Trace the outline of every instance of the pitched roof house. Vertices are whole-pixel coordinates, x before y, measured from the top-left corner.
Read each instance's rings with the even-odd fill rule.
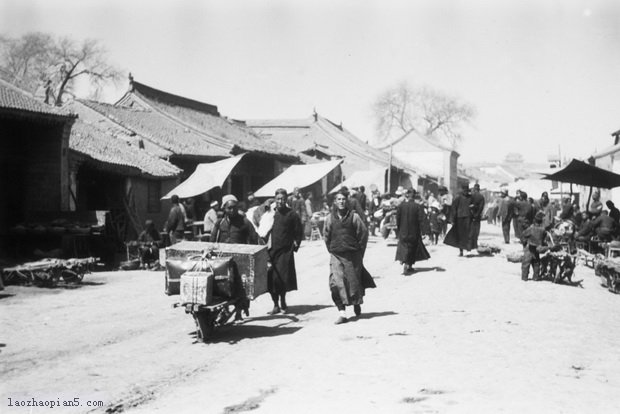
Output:
[[[69,196],[68,153],[70,130],[77,116],[65,110],[49,106],[37,101],[25,92],[0,79],[0,166],[0,197],[3,201],[0,205],[0,252],[6,248],[9,237],[9,228],[27,219],[35,213],[41,211],[60,211],[69,209]]]
[[[390,163],[390,155],[373,147],[358,138],[340,124],[337,124],[315,112],[311,117],[303,119],[246,120],[247,125],[254,129],[261,136],[292,148],[300,154],[315,156],[321,159],[343,158],[341,167],[345,179],[355,172],[378,168],[387,168]],[[412,186],[406,182],[410,180],[417,185],[417,172],[413,167],[393,156],[391,164],[393,170],[391,187],[395,188],[399,185]],[[376,183],[380,190],[384,190],[384,183]]]

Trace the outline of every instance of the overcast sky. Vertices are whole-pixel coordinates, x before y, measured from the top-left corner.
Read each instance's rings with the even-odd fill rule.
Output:
[[[134,76],[135,80],[166,91],[217,105],[223,115],[240,119],[259,118],[304,118],[314,110],[335,122],[340,122],[364,141],[374,141],[374,121],[371,107],[378,94],[402,81],[432,87],[470,102],[478,112],[474,127],[467,130],[464,142],[459,149],[462,162],[501,161],[508,152],[521,152],[531,162],[545,162],[550,153],[582,158],[613,143],[610,134],[620,129],[620,0],[397,1],[249,0],[204,1],[52,0],[0,0],[0,33],[15,37],[34,30],[79,38],[97,38],[108,48],[110,61]],[[107,91],[106,100],[118,99],[128,86],[125,78],[116,90]]]

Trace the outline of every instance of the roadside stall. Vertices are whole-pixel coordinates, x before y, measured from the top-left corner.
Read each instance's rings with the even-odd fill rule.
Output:
[[[614,173],[579,160],[573,159],[566,167],[554,173],[545,175],[543,179],[585,186],[590,187],[589,195],[586,204],[586,211],[588,210],[593,188],[604,188],[608,189],[620,187],[620,175]],[[602,254],[594,254],[590,251],[580,248],[576,249],[576,255],[587,265],[595,268],[595,273],[602,278],[603,285],[608,287],[609,290],[615,293],[620,293],[620,259],[611,257],[612,253],[615,249],[616,242],[598,242],[603,252]],[[567,262],[565,257],[558,257],[552,264],[559,261],[558,269],[561,269],[561,264]],[[573,223],[568,223],[569,227]],[[575,260],[573,259],[573,269]]]

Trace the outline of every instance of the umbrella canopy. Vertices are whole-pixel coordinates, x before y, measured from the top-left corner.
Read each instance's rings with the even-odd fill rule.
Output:
[[[606,188],[608,189],[620,186],[620,175],[604,169],[599,168],[579,160],[573,159],[566,167],[552,174],[547,174],[543,179],[594,187]]]

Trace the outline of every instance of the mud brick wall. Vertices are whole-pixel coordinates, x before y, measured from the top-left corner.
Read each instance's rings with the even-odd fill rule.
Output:
[[[46,211],[61,210],[61,171],[66,170],[62,166],[62,148],[63,126],[55,124],[48,124],[43,126],[32,125],[29,132],[26,164],[24,170],[24,208],[33,211]]]

